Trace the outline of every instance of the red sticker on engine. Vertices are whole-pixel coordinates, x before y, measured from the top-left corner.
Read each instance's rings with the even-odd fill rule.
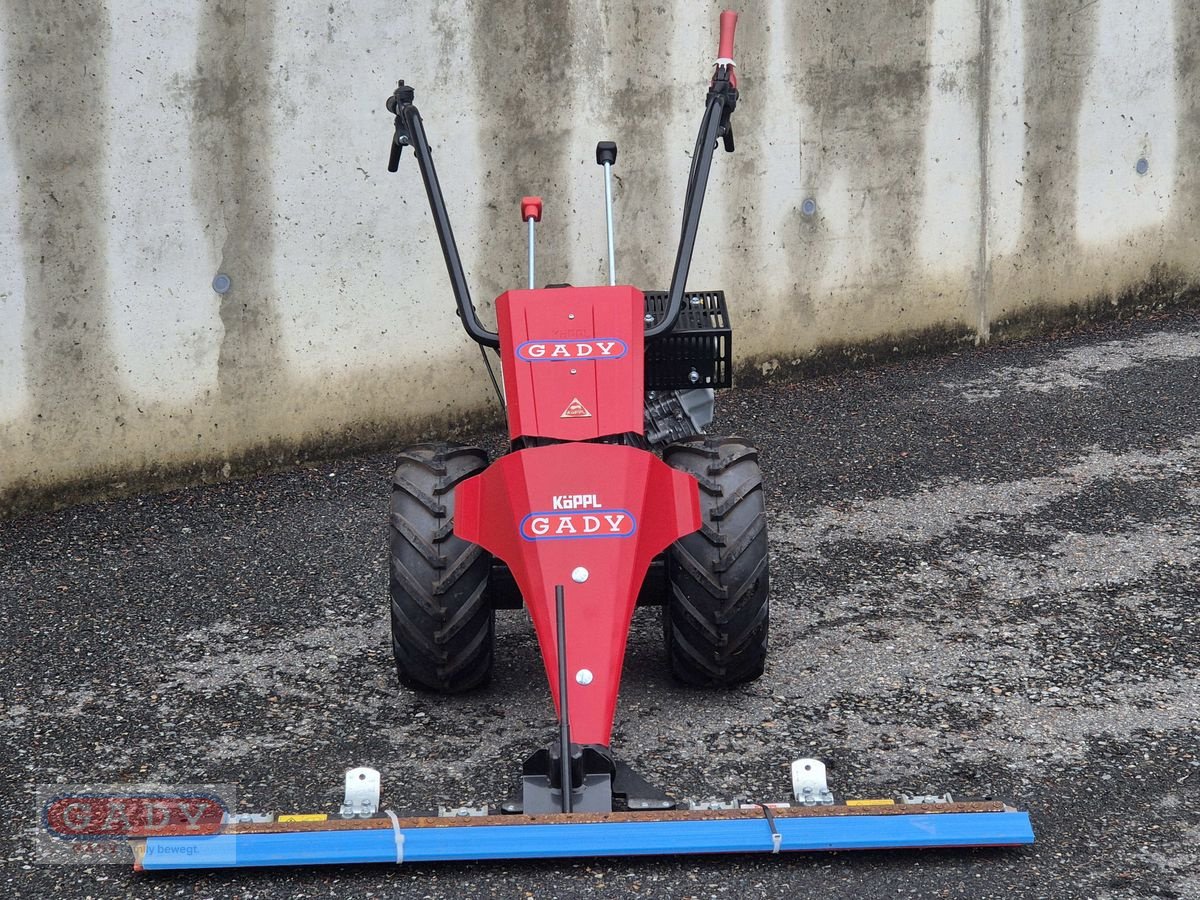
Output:
[[[560,418],[576,418],[591,417],[592,415],[581,402],[578,398],[574,398],[561,415]]]

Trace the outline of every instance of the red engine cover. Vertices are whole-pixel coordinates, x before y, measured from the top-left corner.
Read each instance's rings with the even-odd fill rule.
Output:
[[[460,484],[456,491],[455,534],[488,550],[509,564],[535,626],[556,709],[558,705],[555,585],[565,586],[569,716],[573,743],[609,745],[630,619],[651,560],[673,541],[701,527],[697,482],[689,475],[669,467],[651,453],[626,446],[586,443],[569,443],[520,450],[499,460],[483,473]],[[571,575],[581,567],[589,573],[581,584]]]
[[[536,436],[578,441],[627,432],[643,433],[644,379],[644,294],[630,286],[510,290],[497,298],[496,307],[511,438]]]

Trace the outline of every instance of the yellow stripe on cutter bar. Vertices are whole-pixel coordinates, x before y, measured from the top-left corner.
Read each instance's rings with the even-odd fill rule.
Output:
[[[879,799],[850,799],[845,801],[845,806],[891,806],[895,805],[894,799],[881,798]]]

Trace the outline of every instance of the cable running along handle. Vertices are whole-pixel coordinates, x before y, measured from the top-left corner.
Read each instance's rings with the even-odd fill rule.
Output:
[[[645,338],[650,339],[669,332],[674,328],[682,308],[682,301],[693,252],[713,155],[719,138],[727,152],[735,151],[731,117],[738,101],[733,56],[734,35],[738,14],[732,11],[724,11],[720,18],[719,54],[707,96],[705,112],[697,138],[685,198],[682,228],[668,296],[668,306],[663,318],[645,331]]]
[[[480,321],[471,300],[465,276],[419,111],[413,103],[415,91],[401,80],[396,90],[386,103],[386,108],[395,115],[395,133],[390,150],[388,169],[391,173],[397,171],[400,157],[404,146],[411,146],[418,162],[457,305],[458,313],[469,336],[483,347],[499,348],[499,334],[487,330]]]

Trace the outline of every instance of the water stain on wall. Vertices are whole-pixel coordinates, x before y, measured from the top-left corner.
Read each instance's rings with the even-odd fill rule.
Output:
[[[1175,0],[1176,71],[1178,145],[1173,210],[1176,225],[1168,230],[1186,247],[1200,251],[1200,173],[1197,169],[1197,162],[1200,158],[1200,54],[1196,51],[1200,43],[1200,5],[1193,0]]]
[[[815,201],[815,213],[805,217],[800,206],[792,212],[788,232],[801,238],[788,256],[792,276],[810,304],[814,285],[821,280],[832,238],[855,242],[857,264],[838,274],[833,289],[853,291],[867,310],[886,308],[899,296],[917,258],[913,247],[921,216],[923,185],[924,123],[927,111],[927,63],[930,17],[926,2],[859,3],[854,0],[832,0],[818,4],[796,4],[788,21],[790,47],[798,63],[800,104],[813,117],[802,137],[805,192]],[[823,226],[822,202],[844,203],[850,234],[831,236]],[[830,196],[831,186],[846,184],[842,196]]]
[[[153,188],[122,198],[106,196],[107,146],[118,119],[104,104],[135,59],[113,57],[109,22],[99,1],[32,5],[0,0],[5,26],[8,121],[28,293],[26,318],[2,326],[20,330],[36,419],[0,423],[0,514],[45,499],[215,477],[440,431],[450,415],[472,416],[480,395],[446,392],[447,408],[396,408],[371,382],[398,373],[414,384],[448,385],[456,352],[438,340],[396,350],[397,367],[352,373],[325,385],[278,352],[283,290],[302,272],[280,252],[271,175],[274,125],[307,98],[303,85],[328,86],[324,58],[290,54],[291,84],[279,61],[298,38],[281,5],[202,3],[195,76],[148,100],[179,104],[195,119],[188,140],[196,202],[211,235],[212,258],[233,282],[226,296],[211,295],[223,325],[219,402],[149,409],[126,426],[115,373],[122,360],[104,332],[110,301],[121,290],[106,269],[111,203],[161,204]],[[745,247],[712,263],[738,315],[754,302],[776,319],[736,345],[745,364],[786,362],[815,348],[833,366],[961,341],[950,296],[963,279],[940,285],[912,252],[924,198],[923,143],[929,104],[930,0],[865,3],[848,0],[772,0],[770,16],[746,12],[737,47],[744,66],[739,154],[716,162],[715,178],[728,179],[725,209],[711,197],[703,228],[711,235],[736,192],[769,209],[758,229],[748,208]],[[589,157],[597,136],[621,141],[618,276],[651,287],[665,286],[678,232],[679,192],[704,92],[692,55],[702,42],[708,62],[717,7],[681,2],[507,0],[438,4],[418,0],[412,18],[438,34],[410,63],[462,71],[472,119],[479,104],[478,162],[441,173],[475,181],[464,193],[490,203],[482,220],[484,255],[469,247],[481,307],[497,292],[524,282],[525,246],[516,201],[528,191],[547,195],[547,221],[540,233],[541,281],[564,280],[580,216],[599,212],[599,176]],[[1029,112],[1012,113],[1025,136],[1006,175],[1031,184],[1012,204],[1012,243],[991,257],[998,276],[993,299],[999,339],[1044,331],[1048,323],[1196,297],[1200,204],[1200,78],[1200,8],[1194,0],[1175,0],[1180,153],[1170,225],[1097,250],[1076,245],[1074,221],[1081,88],[1102,26],[1088,0],[1040,5],[1026,19],[1019,72],[1008,83],[1028,97]],[[758,194],[753,128],[775,116],[800,130],[800,173]],[[573,212],[567,191],[586,169],[588,207]],[[375,221],[354,222],[364,246],[373,248]],[[615,132],[598,135],[593,120],[606,111]],[[375,44],[346,45],[374,65]],[[763,101],[767,78],[786,104]],[[765,23],[776,29],[768,58]],[[369,15],[395,14],[381,2]]]
[[[7,139],[11,142],[19,186],[20,230],[25,260],[26,298],[23,341],[33,440],[48,447],[77,447],[81,441],[100,452],[96,444],[107,439],[114,417],[121,423],[115,359],[107,333],[106,227],[109,214],[104,188],[107,119],[104,104],[109,22],[102,2],[29,4],[7,0],[3,4],[9,62]]]
[[[679,26],[673,4],[646,4],[631,0],[610,0],[602,6],[606,45],[613,53],[607,63],[608,79],[596,87],[605,94],[617,133],[611,137],[619,147],[614,203],[617,209],[616,248],[619,281],[648,290],[667,290],[674,261],[682,198],[671,197],[667,187],[670,166],[686,170],[693,134],[673,133],[670,127],[675,97],[665,71],[674,61],[669,60],[673,32]],[[694,104],[698,123],[701,99]]]
[[[719,176],[716,171],[728,172],[727,207],[710,209],[702,233],[711,243],[705,250],[729,256],[731,277],[755,289],[738,291],[738,296],[729,298],[740,328],[758,328],[752,320],[763,315],[769,300],[784,296],[783,308],[790,313],[795,287],[789,284],[772,284],[770,276],[763,276],[768,264],[763,256],[777,239],[768,231],[778,215],[760,207],[760,198],[772,195],[763,190],[763,180],[770,177],[766,132],[772,127],[782,131],[774,120],[781,112],[770,107],[769,81],[784,77],[771,56],[771,29],[784,26],[771,20],[769,10],[760,4],[748,5],[734,42],[739,101],[732,120],[736,152],[727,155],[720,147],[714,157],[714,182]],[[714,27],[712,36],[714,58],[718,33]],[[798,128],[798,122],[788,122],[784,129]],[[713,286],[729,290],[729,285],[722,284]]]
[[[558,0],[495,0],[473,5],[474,21],[466,26],[473,42],[472,64],[483,117],[478,126],[479,157],[484,179],[480,192],[486,205],[480,231],[484,241],[478,264],[473,267],[472,294],[476,307],[484,311],[501,291],[526,285],[526,232],[520,220],[519,201],[526,194],[546,197],[545,213],[538,232],[538,283],[566,282],[571,214],[564,201],[569,175],[568,161],[576,156],[570,140],[573,120],[573,78],[572,5]]]
[[[1077,174],[1076,153],[1079,114],[1095,44],[1096,16],[1095,4],[1049,3],[1027,10],[1025,25],[1026,155],[1024,193],[1022,251],[1030,262],[1058,269],[1059,276],[1066,273],[1077,256],[1068,250],[1075,244]]]
[[[272,178],[272,50],[277,20],[271,3],[212,2],[204,4],[198,44],[196,76],[189,87],[193,109],[193,189],[219,260],[216,271],[229,277],[230,289],[220,297],[220,317],[224,330],[218,361],[218,379],[221,405],[236,408],[251,424],[258,415],[253,411],[270,403],[287,372],[279,346],[279,296],[272,268],[274,241]]]
[[[979,7],[979,44],[975,76],[977,81],[975,98],[977,119],[978,177],[978,235],[975,271],[975,285],[972,298],[974,305],[973,313],[976,344],[990,340],[990,298],[994,288],[994,279],[991,267],[990,236],[991,221],[993,217],[991,178],[992,163],[990,146],[992,97],[993,93],[992,76],[994,54],[992,24],[992,7],[994,0],[981,0]]]

